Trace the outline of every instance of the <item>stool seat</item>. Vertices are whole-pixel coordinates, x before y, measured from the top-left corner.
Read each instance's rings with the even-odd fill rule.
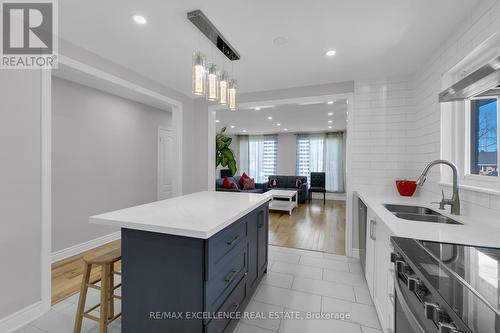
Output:
[[[100,265],[108,263],[114,263],[120,260],[121,260],[121,249],[114,249],[114,250],[107,252],[103,254],[85,257],[83,259],[85,262],[91,264],[96,265]]]
[[[122,313],[114,314],[114,299],[121,299],[121,297],[113,293],[122,284],[115,285],[114,280],[114,274],[121,275],[121,273],[115,271],[114,264],[121,260],[121,249],[115,249],[101,254],[92,256],[84,257],[84,269],[81,288],[75,322],[74,333],[81,333],[83,318],[90,319],[99,322],[99,333],[107,333],[107,325],[119,317]],[[100,303],[96,304],[85,310],[87,292],[89,287],[100,291]],[[101,278],[92,283],[90,281],[92,266],[97,266],[101,268]],[[99,317],[89,314],[93,311],[99,308]],[[96,285],[97,281],[101,283],[100,286]]]

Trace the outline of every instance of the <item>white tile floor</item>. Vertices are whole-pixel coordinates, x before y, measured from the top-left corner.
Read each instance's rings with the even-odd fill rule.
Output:
[[[357,259],[310,251],[270,246],[268,272],[245,310],[254,313],[263,313],[265,317],[242,319],[236,328],[235,333],[269,333],[273,332],[290,333],[326,332],[347,333],[381,333],[380,325]],[[78,298],[77,294],[55,305],[50,312],[26,326],[16,331],[16,333],[72,333]],[[348,315],[350,319],[323,319],[317,318],[301,320],[285,316],[269,318],[266,313],[293,313],[303,317],[312,312],[326,315],[332,313]],[[98,333],[98,324],[84,318],[82,333]],[[98,302],[99,296],[96,290],[90,289],[87,304],[92,306]],[[108,333],[121,333],[121,322],[119,318],[109,326]],[[116,301],[116,309],[120,312],[120,302]]]

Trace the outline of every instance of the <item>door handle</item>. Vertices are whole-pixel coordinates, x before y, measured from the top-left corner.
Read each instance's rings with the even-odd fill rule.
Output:
[[[226,277],[224,281],[227,283],[231,282],[234,278],[236,274],[239,271],[235,270],[232,270]]]
[[[258,228],[260,228],[264,226],[264,211],[260,211],[259,213],[259,217]]]
[[[235,236],[232,240],[226,242],[227,245],[230,246],[234,244],[240,237],[240,235]]]
[[[372,240],[376,240],[375,232],[376,222],[375,220],[370,220],[370,237]]]

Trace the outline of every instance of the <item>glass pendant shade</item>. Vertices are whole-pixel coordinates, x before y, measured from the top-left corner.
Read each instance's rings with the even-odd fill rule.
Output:
[[[219,78],[216,65],[212,63],[211,62],[208,66],[207,77],[207,99],[210,101],[217,101],[219,97],[219,81],[218,83]]]
[[[234,79],[232,79],[229,81],[227,98],[228,102],[228,106],[231,111],[235,111],[237,108],[236,95],[237,85],[237,81]]]
[[[202,53],[198,52],[193,52],[192,76],[192,93],[198,96],[205,95],[206,89],[206,76],[205,70],[206,58]]]
[[[219,104],[223,105],[227,105],[228,104],[227,100],[228,94],[228,76],[227,71],[223,71],[220,73],[219,82]]]

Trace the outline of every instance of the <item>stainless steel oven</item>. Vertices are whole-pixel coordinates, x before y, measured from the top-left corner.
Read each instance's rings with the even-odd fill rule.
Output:
[[[390,255],[395,267],[395,333],[431,333],[435,332],[446,333],[500,333],[500,250],[460,245],[422,241],[406,238],[393,237],[394,252]]]

